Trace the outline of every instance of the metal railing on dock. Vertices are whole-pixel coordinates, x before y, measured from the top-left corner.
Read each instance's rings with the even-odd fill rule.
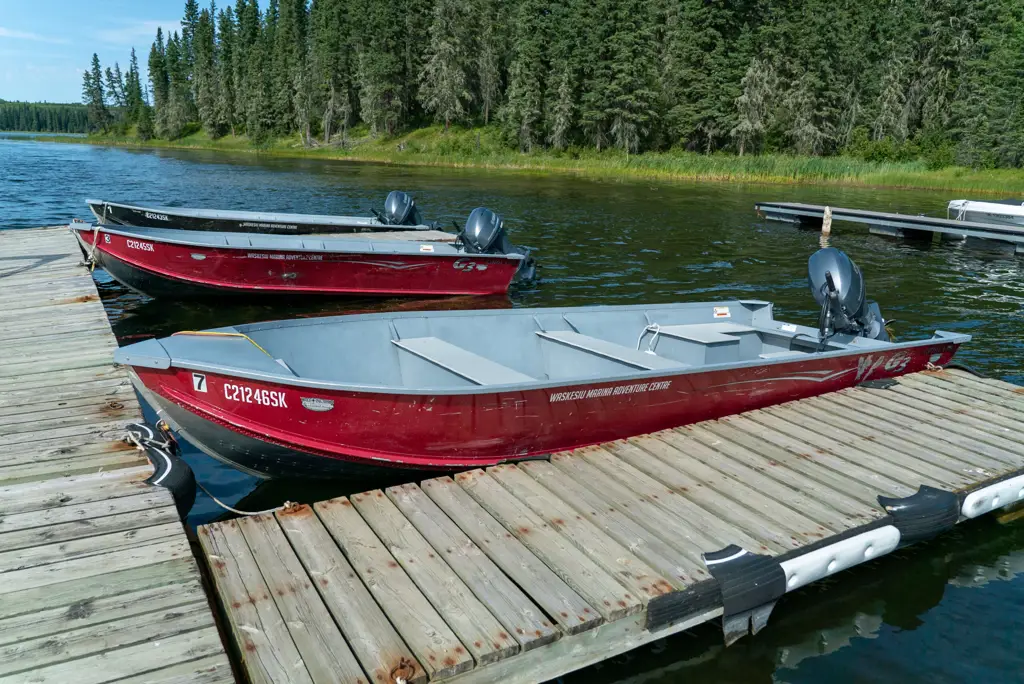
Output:
[[[821,227],[827,212],[831,215],[831,220],[867,224],[870,232],[895,237],[938,237],[957,240],[972,239],[1004,244],[1019,254],[1024,254],[1024,228],[925,216],[842,208],[796,203],[774,202],[762,202],[755,205],[756,212],[766,219]]]
[[[200,528],[199,537],[246,674],[255,682],[535,682],[550,679],[720,616],[727,642],[764,627],[774,603],[788,591],[952,528],[956,523],[1024,499],[1024,390],[1009,384],[948,370],[906,376],[884,388],[865,386],[689,426],[554,455],[550,459],[505,465],[369,492]]]
[[[63,227],[0,231],[0,341],[5,349],[0,361],[0,684],[19,682],[94,684],[109,682],[230,682],[234,680],[190,547],[170,493],[144,483],[153,471],[142,453],[121,441],[125,424],[140,419],[140,409],[125,372],[112,366],[112,351],[117,346],[95,286],[74,237]]]

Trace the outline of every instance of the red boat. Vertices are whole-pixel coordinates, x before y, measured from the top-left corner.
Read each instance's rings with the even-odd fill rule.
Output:
[[[261,476],[340,476],[383,467],[450,469],[485,466],[650,432],[846,388],[865,381],[892,377],[947,363],[970,336],[940,332],[928,340],[890,343],[872,302],[847,306],[849,289],[836,272],[822,290],[823,316],[819,329],[775,321],[768,302],[748,301],[661,305],[376,314],[246,325],[143,342],[118,350],[116,361],[132,366],[135,385],[173,427],[207,453]]]
[[[127,287],[155,297],[184,297],[281,294],[422,296],[499,294],[507,291],[513,279],[532,277],[533,261],[525,251],[508,244],[498,217],[488,212],[498,223],[496,229],[482,238],[467,227],[457,244],[436,241],[378,240],[353,237],[269,235],[231,232],[197,231],[144,227],[109,226],[74,223],[70,226],[88,257]]]

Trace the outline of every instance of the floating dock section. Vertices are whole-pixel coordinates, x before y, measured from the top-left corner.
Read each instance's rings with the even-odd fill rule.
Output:
[[[124,425],[141,418],[140,409],[125,372],[112,366],[112,352],[117,346],[93,281],[74,237],[63,228],[0,231],[0,376],[0,683],[74,684],[199,682],[209,684],[234,680],[194,558],[169,491],[144,483],[153,471],[142,453],[122,442]]]
[[[832,220],[867,224],[871,233],[896,237],[933,239],[978,240],[1001,243],[1018,254],[1024,254],[1024,230],[1006,226],[933,217],[920,216],[796,203],[766,203],[756,203],[755,208],[759,215],[770,220],[782,221],[817,227],[821,225],[828,210]]]
[[[1024,501],[1024,389],[957,370],[942,369],[693,425],[553,455],[548,459],[492,467],[201,527],[198,534],[242,666],[251,682],[498,682],[509,684],[545,681],[710,620],[721,623],[727,643],[770,626],[770,610],[787,592],[951,528],[959,522]]]

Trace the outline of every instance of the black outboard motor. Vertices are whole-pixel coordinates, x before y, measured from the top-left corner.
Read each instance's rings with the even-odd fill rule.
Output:
[[[401,225],[412,226],[421,224],[419,212],[413,198],[405,192],[397,191],[391,191],[385,201],[385,209],[382,222],[388,225]]]
[[[866,291],[861,270],[845,253],[835,248],[823,248],[810,257],[808,265],[808,279],[814,298],[822,308],[819,318],[819,336],[822,342],[837,334],[845,334],[889,341],[889,336],[877,302],[866,300]]]
[[[458,243],[465,252],[475,254],[520,254],[524,256],[516,275],[516,281],[531,281],[536,275],[536,264],[529,249],[512,245],[505,231],[503,217],[485,207],[478,207],[471,212],[466,222],[465,228],[459,233]]]
[[[506,241],[504,229],[504,222],[501,216],[486,208],[478,207],[472,211],[468,218],[461,236],[466,251],[472,253],[506,253],[504,242]]]

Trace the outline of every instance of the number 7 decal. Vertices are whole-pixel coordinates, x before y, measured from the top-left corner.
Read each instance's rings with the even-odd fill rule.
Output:
[[[206,378],[205,374],[199,373],[192,373],[192,381],[193,387],[196,392],[207,393],[207,388]]]

